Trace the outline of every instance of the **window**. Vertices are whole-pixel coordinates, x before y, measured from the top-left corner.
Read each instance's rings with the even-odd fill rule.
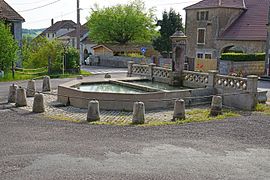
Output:
[[[209,12],[207,11],[198,11],[197,14],[197,20],[199,21],[208,20],[209,14]]]
[[[208,53],[205,54],[205,59],[212,59],[212,54]]]
[[[197,58],[203,59],[203,53],[197,53]]]
[[[205,30],[207,29],[203,28],[199,28],[197,34],[197,44],[205,44]]]

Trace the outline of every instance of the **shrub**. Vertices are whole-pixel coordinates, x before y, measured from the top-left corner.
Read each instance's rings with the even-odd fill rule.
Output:
[[[221,60],[234,61],[264,61],[265,59],[265,53],[257,53],[253,54],[237,53],[223,53],[221,56]]]

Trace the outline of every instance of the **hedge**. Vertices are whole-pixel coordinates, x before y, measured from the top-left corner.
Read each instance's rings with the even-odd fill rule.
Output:
[[[221,60],[232,61],[265,61],[265,53],[258,53],[252,54],[236,53],[223,53],[221,56]]]

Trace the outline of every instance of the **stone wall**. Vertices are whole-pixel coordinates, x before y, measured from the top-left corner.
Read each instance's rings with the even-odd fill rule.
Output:
[[[135,58],[131,57],[115,56],[90,56],[90,61],[91,65],[96,65],[108,67],[113,67],[124,68],[128,67],[128,63],[129,61],[133,61],[136,64],[150,64],[154,62],[155,61],[151,58]],[[156,62],[157,64],[157,66],[169,68],[171,67],[172,60],[168,58],[163,58],[159,57]]]
[[[263,61],[250,61],[240,62],[228,61],[220,60],[220,64],[219,69],[220,74],[227,75],[231,73],[242,74],[243,76],[252,75],[256,75],[260,76],[264,74],[265,66],[265,62]]]

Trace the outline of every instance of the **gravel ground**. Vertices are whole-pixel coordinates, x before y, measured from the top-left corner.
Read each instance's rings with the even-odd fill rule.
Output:
[[[60,121],[53,121],[42,116],[18,109],[0,110],[0,178],[5,180],[14,179],[26,180],[33,179],[157,179],[270,179],[270,129],[269,116],[253,115],[219,121],[215,121],[204,123],[194,123],[178,126],[143,127],[133,126],[98,126]]]

